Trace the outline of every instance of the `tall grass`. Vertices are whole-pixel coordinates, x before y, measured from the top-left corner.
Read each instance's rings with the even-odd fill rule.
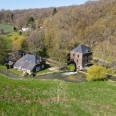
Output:
[[[115,93],[116,86],[116,82],[108,81],[98,82],[94,82],[76,83],[72,83],[56,80],[40,80],[36,79],[34,80],[32,79],[28,80],[22,79],[24,80],[12,79],[11,79],[1,74],[0,75],[0,115],[7,116],[116,116],[116,91]]]

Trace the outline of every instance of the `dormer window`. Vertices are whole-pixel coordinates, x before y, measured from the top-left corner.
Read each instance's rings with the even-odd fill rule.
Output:
[[[86,53],[90,52],[87,48],[86,50]]]

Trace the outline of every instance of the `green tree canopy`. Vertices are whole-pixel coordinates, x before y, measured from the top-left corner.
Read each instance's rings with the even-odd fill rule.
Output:
[[[75,64],[70,64],[68,67],[69,71],[75,71],[76,69]]]
[[[29,24],[31,28],[35,29],[35,19],[32,17],[31,16],[28,20],[28,26]]]
[[[33,17],[30,17],[28,20],[28,22],[29,24],[35,21]]]

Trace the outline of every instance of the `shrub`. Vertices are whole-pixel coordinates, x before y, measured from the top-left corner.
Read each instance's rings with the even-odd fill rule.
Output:
[[[106,72],[107,72],[105,67],[104,67],[100,65],[94,65],[90,67],[87,71],[87,80],[90,81],[103,80],[107,79]]]
[[[67,71],[69,69],[67,67],[63,67],[58,70],[64,71]]]
[[[68,70],[71,71],[75,71],[76,67],[75,69],[75,64],[71,64],[68,66]]]

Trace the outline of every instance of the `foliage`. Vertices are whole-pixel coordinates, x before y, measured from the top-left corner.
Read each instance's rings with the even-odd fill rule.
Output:
[[[17,32],[12,32],[6,35],[1,35],[1,38],[2,36],[5,41],[6,41],[7,45],[6,44],[7,49],[11,50],[12,48],[12,40],[11,39],[12,35],[15,35],[19,33]]]
[[[6,48],[7,44],[4,38],[0,36],[0,62],[1,62],[8,52],[7,47]]]
[[[16,31],[17,31],[17,28],[14,26],[13,30]]]
[[[25,50],[27,46],[26,43],[26,37],[25,37],[21,35],[12,35],[12,45],[14,50],[18,50],[22,49]]]
[[[29,24],[33,22],[34,22],[34,18],[32,17],[31,16],[28,20],[28,22]]]
[[[65,67],[60,68],[59,70],[64,71],[62,72],[68,71],[68,67],[65,66]]]
[[[22,32],[20,30],[19,35],[22,35]]]
[[[35,21],[33,17],[30,17],[28,20],[28,26],[29,24],[31,28],[34,29],[35,29],[35,24],[34,23]]]
[[[31,32],[29,37],[27,41],[28,46],[29,50],[29,52],[34,54],[40,50],[44,47],[44,32],[41,30],[37,31],[35,30]]]
[[[69,71],[75,71],[76,67],[75,68],[75,64],[70,64],[68,67]]]
[[[72,115],[70,116],[77,116],[75,115],[82,116],[89,116],[93,115],[95,116],[96,114],[100,116],[108,116],[106,115],[115,116],[116,114],[115,105],[114,100],[115,102],[116,91],[115,93],[116,82],[109,81],[99,82],[89,82],[77,84],[78,83],[72,83],[56,80],[50,80],[30,79],[11,79],[1,74],[0,75],[0,115],[13,116],[23,115],[26,116],[46,116],[46,114],[49,116],[49,115],[58,116],[66,116],[70,114]]]
[[[52,15],[55,15],[57,13],[57,9],[55,8],[54,7]]]
[[[106,72],[107,72],[105,67],[104,67],[100,65],[94,65],[90,67],[87,71],[87,80],[90,81],[103,80],[107,79]]]
[[[116,4],[115,0],[104,0],[92,1],[88,0],[85,4],[81,5],[75,5],[67,7],[58,7],[57,10],[52,8],[33,9],[12,11],[6,10],[0,11],[0,22],[6,24],[14,22],[16,26],[16,28],[20,29],[24,26],[29,26],[33,28],[35,28],[35,26],[38,31],[42,30],[44,34],[44,43],[43,45],[45,49],[46,47],[46,52],[49,57],[60,62],[64,62],[66,58],[64,57],[65,53],[69,51],[75,47],[80,44],[84,44],[88,46],[91,46],[93,52],[96,57],[100,58],[105,61],[105,60],[109,61],[113,63],[114,70],[115,72],[116,57],[116,46],[115,48],[116,40],[116,30],[115,32],[116,24]],[[57,50],[58,54],[63,54],[61,58],[60,59],[56,53],[56,52]],[[30,32],[26,35],[26,38],[30,37]],[[41,24],[43,27],[42,29],[38,28]],[[40,50],[36,47],[38,52]],[[34,15],[29,15],[32,14]],[[1,29],[1,24],[0,27]]]

